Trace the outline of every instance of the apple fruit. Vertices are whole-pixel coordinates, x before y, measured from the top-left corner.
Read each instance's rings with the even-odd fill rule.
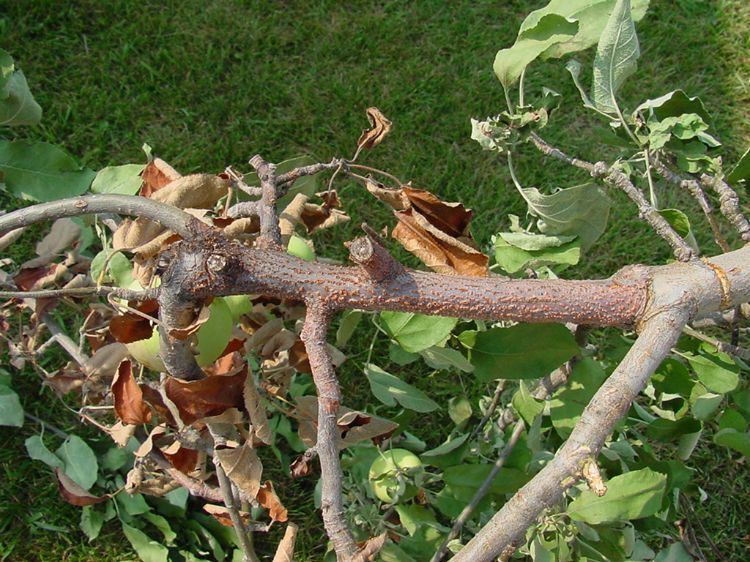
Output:
[[[408,499],[416,495],[418,488],[412,482],[406,481],[404,492],[399,496],[400,480],[412,474],[422,467],[422,461],[411,451],[396,448],[382,452],[373,462],[370,468],[368,477],[373,491],[376,497],[384,502],[390,503],[399,498]]]

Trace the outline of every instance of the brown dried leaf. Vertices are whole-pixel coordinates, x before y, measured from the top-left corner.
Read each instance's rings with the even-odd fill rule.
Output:
[[[163,160],[159,158],[155,158],[144,167],[141,176],[143,180],[143,185],[140,190],[139,195],[145,197],[150,197],[156,192],[181,176],[175,169]]]
[[[55,473],[57,480],[60,493],[64,500],[73,505],[81,507],[95,504],[103,502],[111,498],[110,494],[98,497],[91,494],[76,483],[57,467]]]
[[[209,209],[213,207],[216,202],[228,192],[228,181],[218,176],[209,174],[194,174],[188,176],[180,177],[152,194],[151,199],[181,208]],[[151,241],[164,230],[161,226],[149,220],[142,218],[132,220],[124,220],[113,236],[113,249],[129,249],[136,248]]]
[[[255,435],[264,443],[271,444],[273,440],[273,436],[269,425],[265,406],[257,390],[253,377],[249,374],[244,381],[243,394],[244,405],[249,415]]]
[[[290,465],[290,472],[293,479],[304,477],[313,473],[313,467],[312,458],[304,454],[297,457]]]
[[[339,433],[338,444],[339,449],[343,449],[365,439],[376,439],[380,437],[389,435],[398,428],[398,424],[389,420],[377,416],[360,413],[345,407],[341,406],[339,410],[339,418],[337,424]],[[303,396],[298,399],[296,412],[299,422],[299,437],[307,447],[311,447],[315,445],[317,438],[317,427],[318,411],[317,398],[310,396]],[[369,418],[368,422],[353,426],[348,425],[355,419],[363,423],[365,418]]]
[[[165,424],[160,424],[153,428],[146,439],[133,454],[138,458],[143,458],[151,452],[155,446],[155,441],[164,436],[167,432]]]
[[[466,236],[473,213],[459,202],[444,202],[429,191],[414,188],[408,185],[402,187],[403,192],[413,207],[434,226],[441,231],[453,237]]]
[[[59,264],[52,264],[44,266],[22,269],[15,275],[13,277],[13,282],[20,291],[29,291],[37,288],[38,284],[41,280],[53,277],[59,268],[63,266]]]
[[[126,313],[112,317],[109,324],[109,328],[112,335],[118,342],[125,344],[149,338],[152,336],[153,328],[152,322],[140,315],[131,312]],[[156,300],[149,300],[129,305],[139,312],[155,317],[158,312],[158,304]]]
[[[87,361],[83,367],[89,378],[109,378],[114,376],[120,364],[128,355],[127,347],[121,343],[111,343],[97,349],[93,356]]]
[[[74,362],[68,362],[64,367],[60,369],[52,375],[45,378],[43,384],[51,387],[57,395],[61,397],[68,393],[78,389],[82,387],[85,381],[86,377],[80,366]]]
[[[115,412],[122,422],[135,425],[147,423],[151,422],[151,411],[147,404],[143,401],[143,394],[132,374],[132,367],[130,361],[122,361],[119,366],[112,383],[111,388],[113,395]]]
[[[283,538],[279,543],[272,562],[293,562],[296,536],[299,527],[295,524],[290,522],[287,526]]]
[[[198,461],[198,450],[183,447],[179,441],[174,441],[170,446],[160,449],[165,458],[169,461],[172,466],[184,474],[188,474],[194,470]]]
[[[308,196],[303,193],[298,193],[279,215],[279,226],[283,241],[288,241],[289,237],[293,234],[295,225],[299,223],[306,204],[308,200]]]
[[[190,424],[199,419],[220,414],[229,408],[241,408],[243,404],[243,392],[244,382],[247,375],[247,366],[245,365],[239,373],[231,375],[224,375],[216,374],[201,380],[188,382],[169,377],[166,382],[166,395],[176,405],[183,423]]]
[[[50,231],[42,240],[37,243],[35,250],[39,257],[60,255],[66,249],[72,246],[79,238],[81,231],[81,227],[69,218],[62,218],[57,220],[53,223]]]
[[[386,532],[380,535],[368,539],[360,548],[357,554],[357,559],[363,562],[372,562],[376,559],[378,554],[385,544],[388,538],[388,533]]]
[[[391,121],[386,118],[378,108],[374,107],[369,107],[366,111],[369,122],[371,126],[371,130],[364,130],[357,143],[358,147],[369,149],[373,148],[379,144],[391,130],[392,126]]]
[[[312,233],[322,229],[330,228],[347,222],[351,219],[346,213],[340,210],[316,204],[308,203],[305,204],[300,218],[308,232]]]
[[[296,333],[286,329],[283,329],[276,333],[264,343],[259,353],[261,357],[268,358],[272,357],[279,353],[291,349],[299,339]]]
[[[246,496],[250,500],[255,498],[260,488],[260,479],[262,475],[263,466],[255,450],[246,442],[241,446],[233,449],[229,448],[219,449],[217,448],[214,453],[218,458],[225,472],[230,479]]]
[[[190,324],[182,328],[174,328],[169,330],[170,336],[180,340],[184,340],[188,338],[193,334],[197,332],[200,327],[207,322],[210,316],[210,306],[203,306],[198,315]]]
[[[125,447],[130,439],[134,434],[137,428],[135,425],[126,425],[118,421],[117,423],[107,429],[107,432],[119,448],[120,447]]]
[[[417,256],[429,267],[439,273],[479,276],[486,276],[488,260],[487,256],[463,242],[439,230],[413,209],[395,213],[399,221],[392,234],[406,249]]]
[[[176,423],[171,413],[165,404],[161,395],[158,389],[154,388],[153,383],[145,382],[139,385],[142,392],[144,401],[148,403],[155,412],[160,420],[172,427],[176,427]]]
[[[395,210],[404,210],[410,207],[410,202],[408,198],[404,193],[402,189],[393,189],[385,187],[383,184],[372,179],[368,178],[365,184],[367,190],[378,199],[387,204]]]
[[[268,510],[271,518],[274,522],[286,522],[288,519],[288,511],[283,505],[275,492],[273,484],[269,479],[259,488],[256,498],[260,505]]]
[[[234,527],[228,509],[224,506],[212,504],[204,504],[203,509],[213,517],[221,524],[230,527]],[[243,511],[239,511],[239,514],[244,524],[247,525],[252,522],[251,514]]]
[[[241,322],[241,328],[247,333],[252,335],[245,341],[245,348],[248,350],[259,351],[265,344],[269,340],[277,333],[284,329],[283,321],[279,318],[275,318],[264,323],[263,325],[256,329],[251,324],[253,317],[248,318],[243,318]]]

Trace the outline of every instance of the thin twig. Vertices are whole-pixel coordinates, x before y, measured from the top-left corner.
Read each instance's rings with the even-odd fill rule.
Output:
[[[683,331],[686,335],[707,343],[715,347],[718,351],[733,355],[745,361],[750,361],[750,351],[734,345],[722,342],[695,329],[689,326],[684,326]]]
[[[482,418],[473,431],[468,440],[471,441],[484,427],[487,422],[494,413],[499,403],[500,398],[507,382],[505,379],[500,379],[497,385],[491,402],[487,410]]]
[[[33,291],[0,291],[0,299],[20,299],[57,298],[61,297],[78,298],[83,298],[93,296],[106,296],[111,295],[115,297],[130,301],[140,301],[158,298],[159,289],[155,288],[139,291],[107,286],[92,286],[88,287],[82,287],[53,289]]]
[[[24,412],[24,416],[28,419],[37,423],[42,426],[43,429],[48,430],[52,433],[64,439],[68,439],[71,435],[53,425],[27,412]]]
[[[659,158],[655,158],[653,162],[654,168],[661,177],[674,184],[689,191],[700,207],[708,222],[712,232],[714,240],[723,252],[729,252],[731,249],[722,234],[714,212],[713,207],[704,192],[699,181],[693,178],[684,177],[676,173],[663,163]]]
[[[403,186],[404,184],[400,179],[393,175],[380,169],[360,164],[355,164],[349,163],[349,168],[359,169],[367,171],[381,175],[390,179],[399,186]]]
[[[248,532],[242,519],[235,501],[232,491],[232,485],[222,466],[218,456],[214,455],[213,459],[218,480],[223,499],[223,502],[228,511],[242,550],[245,562],[260,562],[248,537]]]
[[[464,525],[468,520],[478,505],[488,492],[495,478],[516,445],[525,427],[524,421],[520,418],[516,423],[509,439],[505,446],[502,450],[489,473],[470,501],[461,512],[455,521],[451,530],[436,553],[432,557],[431,562],[440,562],[447,552],[449,543],[453,540],[458,537]]]
[[[714,190],[719,197],[720,207],[721,212],[735,228],[744,242],[750,242],[750,224],[743,214],[740,208],[738,195],[731,186],[719,178],[703,174],[700,179],[702,184]]]

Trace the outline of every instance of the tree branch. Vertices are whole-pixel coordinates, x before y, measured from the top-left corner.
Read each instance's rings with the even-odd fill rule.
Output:
[[[342,473],[339,457],[337,420],[341,397],[341,392],[326,341],[326,333],[332,312],[319,302],[311,300],[307,302],[307,310],[301,337],[305,345],[318,395],[318,420],[317,441],[315,447],[320,461],[322,489],[321,506],[324,525],[335,550],[339,562],[349,561],[355,556],[358,550],[345,518],[342,494]]]
[[[742,240],[746,243],[750,242],[750,224],[741,211],[739,204],[739,198],[736,192],[725,182],[719,178],[703,174],[701,177],[701,183],[714,190],[719,197],[721,213],[726,217],[735,228],[739,234]]]
[[[670,245],[676,258],[680,261],[688,261],[694,257],[695,252],[674,230],[668,222],[651,205],[642,193],[623,172],[602,162],[594,164],[570,156],[550,145],[533,132],[530,137],[535,147],[545,154],[586,171],[594,178],[601,179],[610,186],[615,187],[622,191],[636,204],[640,216],[649,223],[656,233]]]
[[[111,295],[115,297],[130,301],[140,301],[154,299],[158,297],[159,289],[155,288],[139,291],[107,286],[92,286],[90,287],[78,287],[32,291],[0,291],[0,299],[49,298],[65,297],[74,298],[83,298],[93,296],[107,296]]]
[[[551,461],[528,483],[515,494],[479,533],[453,558],[452,562],[489,562],[497,558],[506,548],[516,546],[523,538],[528,527],[532,525],[543,510],[559,502],[565,493],[581,475],[582,462],[597,455],[617,422],[625,415],[633,400],[645,386],[654,371],[671,350],[689,317],[684,308],[672,307],[655,314],[644,323],[641,334],[620,364],[592,398],[565,444]]]
[[[185,239],[193,237],[196,233],[207,228],[200,221],[176,207],[144,197],[112,194],[97,194],[65,199],[34,205],[0,216],[0,235],[11,230],[39,222],[67,217],[101,213],[114,213],[144,217],[173,231]]]

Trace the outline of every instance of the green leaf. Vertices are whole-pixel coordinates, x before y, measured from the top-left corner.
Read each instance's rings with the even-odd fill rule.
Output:
[[[586,250],[599,238],[606,228],[611,202],[600,188],[595,183],[588,183],[577,186],[562,189],[549,195],[542,194],[537,188],[522,188],[521,194],[529,206],[529,212],[539,219],[538,224],[539,229],[542,233],[550,235],[577,235],[580,239],[582,248]]]
[[[157,528],[162,534],[164,538],[164,542],[169,545],[173,545],[177,535],[171,528],[169,523],[166,518],[153,512],[150,511],[143,514],[143,518]]]
[[[750,459],[750,433],[744,432],[740,432],[732,428],[725,428],[717,432],[713,438],[714,443],[726,447],[730,448],[743,454],[746,458]]]
[[[684,417],[675,421],[660,418],[651,422],[646,429],[646,434],[652,439],[664,442],[672,441],[684,435],[694,434],[702,431],[702,423],[697,419],[690,417]]]
[[[638,59],[640,55],[639,45],[634,23],[632,17],[630,0],[618,0],[599,40],[594,65],[592,95],[592,99],[595,105],[599,110],[609,113],[615,113],[619,111],[616,96],[626,79],[636,71]]]
[[[472,406],[466,396],[458,396],[452,398],[449,400],[448,411],[449,416],[456,426],[461,426],[472,416]]]
[[[684,355],[695,372],[701,382],[709,390],[717,393],[724,394],[730,392],[736,388],[739,382],[739,368],[733,360],[726,353],[716,352],[711,354],[703,354],[699,355],[687,354]]]
[[[133,283],[132,266],[129,259],[121,252],[106,248],[98,253],[92,260],[90,266],[90,274],[93,280],[98,283],[112,283],[121,288],[128,288]]]
[[[748,428],[748,423],[742,414],[735,410],[731,409],[726,409],[719,420],[719,429],[728,429],[726,428],[734,429],[739,432],[745,432]]]
[[[693,249],[698,250],[698,244],[693,234],[689,219],[685,213],[678,209],[663,209],[658,211],[674,229]]]
[[[693,113],[698,115],[707,123],[711,121],[710,116],[699,97],[688,97],[683,90],[676,90],[657,98],[648,100],[639,105],[633,113],[634,116],[640,113],[647,113],[646,117],[653,115],[656,119],[660,121],[670,117],[676,117],[685,114]]]
[[[455,487],[467,488],[475,491],[479,488],[489,475],[493,468],[492,464],[463,464],[446,468],[443,474],[443,479],[446,484]],[[493,480],[490,489],[491,494],[502,495],[514,492],[524,485],[531,477],[522,470],[508,468],[501,468]]]
[[[582,67],[580,63],[577,60],[571,59],[566,64],[565,68],[570,74],[583,102],[584,107],[596,109],[588,95],[580,80],[580,75]]]
[[[581,254],[581,241],[577,239],[561,246],[547,248],[536,251],[528,251],[509,243],[505,235],[510,233],[500,233],[495,239],[494,248],[496,261],[507,273],[515,273],[527,266],[536,268],[545,265],[563,264],[568,265],[574,265],[579,262]],[[541,235],[547,238],[557,238]],[[576,238],[574,237],[560,237],[564,238]]]
[[[424,413],[433,411],[439,408],[439,405],[429,398],[425,393],[373,364],[365,364],[364,371],[370,384],[373,394],[383,403],[388,406],[395,406],[397,402],[404,408]]]
[[[6,386],[0,384],[0,425],[5,426],[22,427],[24,418],[24,411],[18,396],[13,390]]]
[[[550,401],[550,412],[552,423],[559,435],[563,438],[567,438],[577,423],[584,409],[606,378],[606,374],[599,363],[590,358],[586,358],[574,365],[568,384],[557,390]]]
[[[485,381],[496,379],[530,379],[544,376],[578,353],[579,349],[572,334],[565,326],[557,324],[520,324],[507,328],[493,328],[484,332],[466,331],[460,334],[459,339],[463,345],[470,349],[470,360],[475,367],[476,376]]]
[[[659,511],[667,482],[667,476],[644,467],[644,469],[632,471],[613,478],[606,483],[608,489],[605,495],[600,497],[590,490],[583,491],[568,507],[567,512],[571,519],[594,525],[598,524],[637,519],[653,515]]]
[[[64,468],[64,462],[47,448],[39,435],[33,435],[25,440],[25,446],[28,454],[32,459],[41,461],[43,462],[52,468]]]
[[[4,50],[0,48],[0,126],[36,125],[41,119],[42,113],[41,107],[37,104],[32,95],[25,77],[22,71],[16,69],[11,55]]]
[[[526,232],[502,232],[497,235],[510,245],[528,251],[538,251],[547,249],[560,247],[574,240],[576,236],[551,236]]]
[[[95,193],[111,193],[127,195],[135,195],[139,190],[143,182],[140,175],[145,166],[141,164],[127,164],[116,166],[106,167],[100,170],[96,175],[91,185],[91,191]]]
[[[169,550],[165,547],[149,537],[140,530],[127,524],[122,522],[122,528],[126,537],[135,551],[143,562],[168,562]]]
[[[80,167],[73,158],[61,149],[51,144],[42,142],[10,141],[0,141],[0,170],[4,175],[4,180],[7,190],[19,197],[45,202],[82,194],[88,189],[95,175],[92,170]]]
[[[658,553],[653,562],[693,562],[694,558],[690,555],[682,542],[674,543],[667,548]]]
[[[364,313],[360,310],[347,310],[342,314],[340,323],[336,333],[336,346],[340,348],[345,347],[361,320]]]
[[[131,516],[142,515],[151,511],[151,507],[146,502],[142,494],[135,494],[121,493],[114,497],[124,512]]]
[[[529,14],[521,25],[521,32],[535,25],[541,17],[553,13],[577,21],[579,25],[578,31],[571,39],[552,45],[542,53],[542,58],[559,58],[567,54],[584,50],[597,43],[617,0],[551,0],[545,7],[534,11]],[[632,13],[634,21],[639,21],[645,14],[649,4],[649,0],[632,0]]]
[[[98,466],[97,460],[95,455],[91,448],[79,437],[75,435],[70,435],[56,451],[56,455],[64,462],[64,472],[68,476],[84,489],[89,490],[97,480]]]
[[[734,184],[737,186],[748,188],[748,180],[750,177],[750,149],[748,149],[742,156],[736,165],[728,175],[727,180],[730,184]]]
[[[92,506],[83,506],[79,526],[90,542],[97,538],[99,535],[105,519],[103,512],[98,511]]]
[[[578,22],[566,18],[557,14],[549,13],[541,17],[533,24],[521,30],[513,46],[509,48],[498,51],[493,68],[495,73],[506,91],[517,82],[526,67],[551,46],[569,40],[575,36],[579,28]]]
[[[537,400],[530,394],[527,384],[521,380],[518,391],[514,395],[512,399],[512,404],[518,413],[530,428],[535,418],[544,411],[545,405],[543,401]]]
[[[410,535],[414,536],[418,529],[423,526],[427,525],[435,527],[440,527],[433,512],[419,505],[397,505],[395,508],[398,514],[401,523]]]
[[[451,348],[434,346],[420,352],[420,354],[429,367],[438,370],[449,370],[454,368],[467,373],[473,372],[474,368],[472,364],[467,360],[461,352]]]
[[[400,312],[381,312],[380,316],[381,326],[388,336],[395,340],[405,351],[415,353],[419,352],[435,345],[442,344],[446,340],[457,323],[459,319]]]

